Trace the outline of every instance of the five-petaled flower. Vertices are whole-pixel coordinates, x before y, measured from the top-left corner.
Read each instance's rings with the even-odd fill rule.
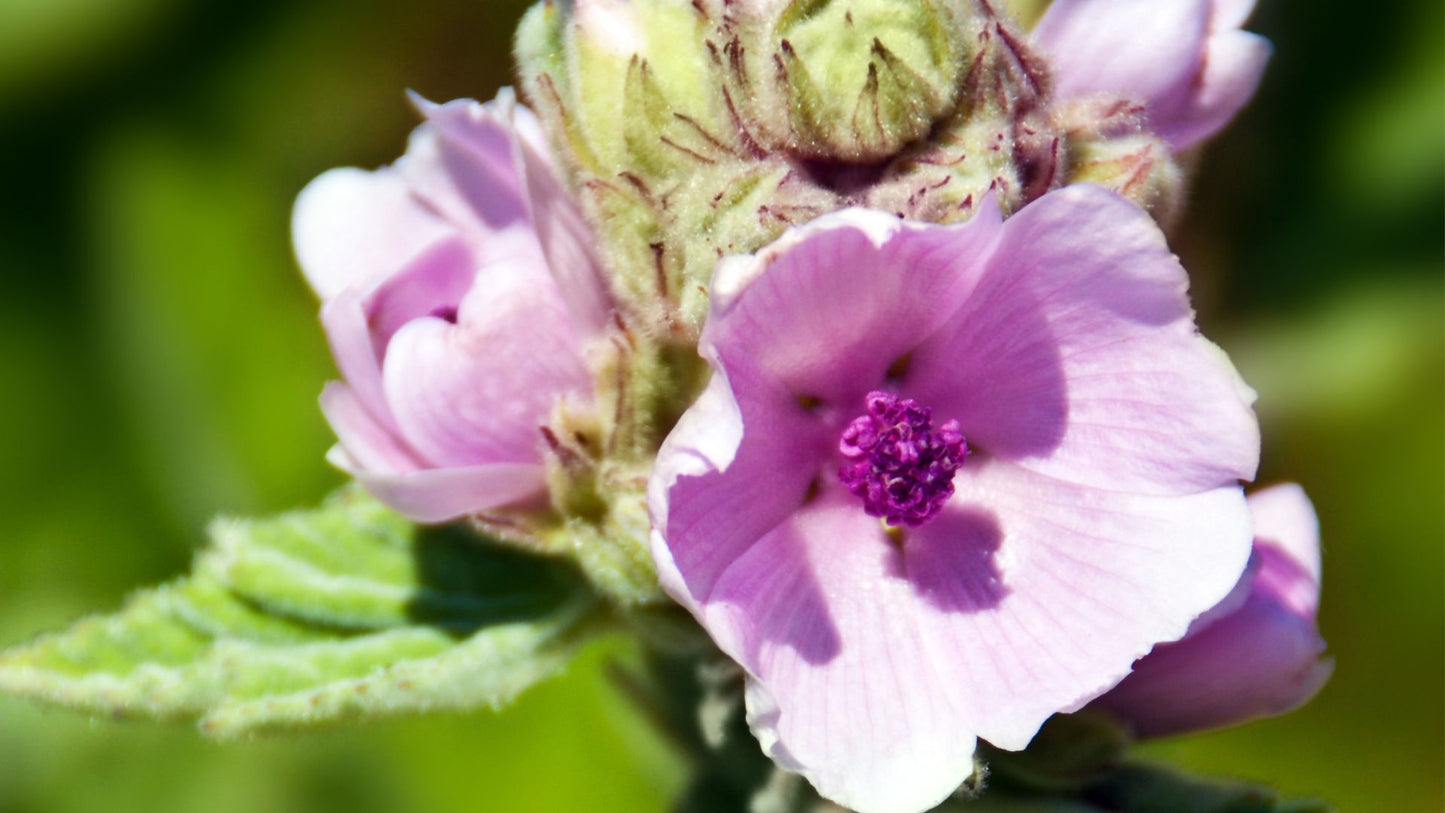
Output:
[[[455,101],[439,106],[416,100],[428,121],[413,133],[406,155],[392,166],[375,171],[335,169],[314,180],[297,199],[293,223],[295,247],[307,279],[323,300],[322,316],[342,378],[323,389],[321,406],[341,441],[329,458],[392,507],[421,522],[441,521],[493,507],[536,500],[546,492],[540,428],[561,398],[587,398],[593,385],[584,359],[587,343],[602,330],[610,308],[585,225],[558,176],[537,120],[506,93],[493,102]]]
[[[824,796],[861,811],[917,811],[941,802],[971,771],[976,737],[1006,749],[1023,749],[1048,715],[1081,707],[1112,687],[1157,643],[1176,640],[1236,585],[1250,555],[1251,524],[1240,481],[1253,478],[1259,451],[1252,397],[1220,351],[1197,334],[1187,296],[1187,277],[1149,216],[1130,203],[1098,187],[1075,186],[1048,194],[1003,223],[991,201],[967,224],[937,227],[857,208],[827,215],[791,231],[756,255],[725,258],[718,267],[700,350],[715,370],[710,385],[673,430],[657,458],[649,496],[654,523],[653,550],[664,586],[747,672],[748,723],[779,765],[803,773]],[[945,468],[927,454],[859,455],[855,429],[865,417],[883,428],[931,435],[927,445],[957,450]],[[890,483],[902,476],[924,491],[920,499],[870,504],[868,480]]]

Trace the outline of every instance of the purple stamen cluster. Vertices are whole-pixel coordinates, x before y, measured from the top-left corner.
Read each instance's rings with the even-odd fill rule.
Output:
[[[876,390],[866,397],[867,413],[854,419],[843,431],[838,447],[847,462],[838,470],[840,479],[850,492],[862,499],[868,515],[882,518],[890,525],[921,526],[936,516],[954,491],[952,479],[966,458],[967,448],[957,420],[949,420],[936,429],[931,424],[932,410],[914,401]]]

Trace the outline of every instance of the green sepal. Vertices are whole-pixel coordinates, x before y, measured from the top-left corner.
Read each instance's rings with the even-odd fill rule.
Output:
[[[1025,751],[1010,752],[984,745],[979,754],[988,764],[986,787],[975,803],[940,808],[975,811],[1055,810],[1062,811],[1119,811],[1123,813],[1323,813],[1331,808],[1317,801],[1286,800],[1266,787],[1236,781],[1190,776],[1165,767],[1127,759],[1131,739],[1124,728],[1107,714],[1087,711],[1057,715],[1047,721]]]
[[[195,718],[205,732],[219,738],[399,713],[496,707],[562,667],[586,635],[596,599],[572,566],[502,547],[459,526],[419,528],[353,488],[344,490],[317,509],[256,521],[221,520],[211,527],[212,546],[200,556],[192,576],[136,594],[116,614],[94,617],[0,654],[0,690],[95,714],[166,719]]]
[[[1087,788],[1087,799],[1100,809],[1133,813],[1259,813],[1327,813],[1331,807],[1316,800],[1284,800],[1271,789],[1246,783],[1188,776],[1164,767],[1137,763],[1121,766]]]
[[[1184,169],[1175,159],[1167,143],[1147,130],[1142,108],[1095,101],[1085,101],[1062,106],[1051,115],[1065,133],[1065,161],[1062,167],[1065,183],[1092,183],[1101,185],[1136,202],[1167,229],[1182,210],[1187,184]]]
[[[636,607],[665,604],[667,599],[661,588],[649,548],[650,523],[645,500],[646,480],[624,466],[610,467],[599,473],[608,496],[606,512],[599,516],[568,518],[537,534],[547,549],[565,553],[575,560],[588,577],[595,589],[623,607]]]
[[[1024,751],[1011,752],[985,747],[990,774],[994,780],[1016,786],[1045,791],[1070,791],[1079,789],[1121,764],[1131,739],[1125,729],[1107,715],[1089,712],[1056,715],[1048,720]]]

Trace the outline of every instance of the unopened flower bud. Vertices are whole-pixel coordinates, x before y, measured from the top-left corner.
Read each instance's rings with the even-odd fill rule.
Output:
[[[518,32],[517,54],[525,90],[557,131],[565,132],[569,157],[584,171],[605,174],[686,167],[739,149],[712,68],[704,57],[708,19],[686,0],[576,0],[567,4],[547,1],[536,5],[525,17]]]
[[[894,162],[885,178],[869,190],[867,205],[910,219],[944,223],[967,221],[988,196],[1007,214],[1014,211],[1061,184],[1063,139],[1042,116],[1031,116],[1021,120],[962,118]]]
[[[906,218],[936,222],[959,222],[969,218],[986,195],[1008,214],[1061,185],[1065,143],[1060,127],[1045,111],[1050,79],[1044,66],[1006,20],[991,18],[978,35],[978,53],[960,83],[958,106],[950,119],[937,125],[928,139],[911,146],[893,161],[867,195],[868,204]]]
[[[1258,717],[1279,715],[1306,702],[1321,689],[1333,670],[1333,660],[1324,656],[1326,645],[1317,627],[1321,572],[1318,522],[1312,504],[1298,485],[1284,483],[1255,493],[1248,499],[1256,533],[1251,561],[1233,592],[1217,606],[1199,617],[1183,640],[1160,645],[1135,664],[1129,677],[1092,705],[1118,717],[1139,737],[1157,737],[1233,725]]]
[[[806,158],[864,163],[888,159],[909,143],[924,137],[936,121],[953,111],[960,82],[976,50],[976,33],[986,13],[972,3],[945,3],[938,0],[794,0],[788,4],[766,3],[750,6],[776,11],[772,18],[755,26],[758,41],[750,42],[745,30],[742,46],[755,54],[746,61],[747,82],[758,86],[749,112],[774,146]]]
[[[949,16],[949,10],[932,0],[794,0],[779,17],[772,33],[777,82],[781,85],[793,134],[789,146],[800,155],[853,162],[885,159],[926,134],[934,122],[953,109],[955,89],[970,56],[967,27]]]
[[[1062,105],[1055,111],[1054,120],[1065,134],[1067,161],[1063,169],[1064,183],[1092,183],[1104,186],[1129,198],[1151,213],[1158,222],[1167,226],[1179,212],[1185,186],[1185,175],[1167,142],[1146,127],[1143,106],[1118,99],[1105,98]]]

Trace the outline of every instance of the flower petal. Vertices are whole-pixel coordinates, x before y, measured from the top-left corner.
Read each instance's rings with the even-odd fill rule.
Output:
[[[957,492],[941,519],[912,533],[904,543],[910,577],[926,600],[920,612],[925,632],[946,658],[975,733],[1007,750],[1023,748],[1049,714],[1078,708],[1122,680],[1134,661],[1158,642],[1177,640],[1185,634],[1194,618],[1227,597],[1249,558],[1250,516],[1238,485],[1181,496],[1144,496],[1096,489],[1052,479],[1002,460],[971,460],[956,481]],[[975,555],[967,558],[952,550],[964,538]]]
[[[756,367],[796,397],[823,400],[823,407],[847,411],[849,418],[862,407],[864,394],[885,376],[885,371],[940,326],[967,297],[981,263],[1001,229],[998,209],[987,201],[969,223],[946,227],[908,223],[881,212],[855,209],[827,215],[791,231],[755,256],[730,258],[719,265],[713,283],[713,301],[700,345],[704,355],[714,354],[730,370]]]
[[[965,306],[915,354],[902,390],[945,417],[958,419],[969,444],[1048,476],[1104,489],[1151,494],[1190,494],[1253,477],[1258,458],[1258,427],[1250,406],[1253,395],[1241,382],[1223,354],[1196,334],[1187,295],[1187,278],[1155,224],[1140,208],[1099,187],[1079,185],[1048,194],[1010,219],[981,279]]]
[[[913,587],[898,571],[896,550],[888,543],[878,522],[859,511],[854,498],[837,486],[828,486],[818,498],[761,539],[729,566],[700,617],[722,648],[749,670],[748,721],[763,747],[782,767],[803,774],[824,796],[861,813],[927,810],[943,800],[972,772],[975,741],[970,720],[961,713],[948,689],[959,677],[946,671],[917,615],[919,602]]]
[[[418,522],[435,523],[450,521],[471,513],[530,500],[544,492],[545,473],[543,465],[508,463],[436,469],[424,469],[400,473],[386,473],[365,469],[340,446],[332,448],[327,457],[331,463],[351,475],[369,492],[390,507]]]
[[[386,398],[403,437],[434,466],[463,466],[487,463],[538,462],[541,425],[548,419],[554,403],[565,394],[589,392],[590,384],[577,340],[561,302],[547,279],[538,281],[533,261],[519,260],[492,264],[478,272],[476,283],[463,301],[456,325],[436,317],[411,320],[393,336],[385,357],[383,375]]]
[[[1232,590],[1218,603],[1195,618],[1182,640],[1189,638],[1243,607],[1251,595],[1261,564],[1258,556],[1252,553],[1244,569]]]
[[[523,187],[513,159],[513,134],[499,106],[462,98],[439,106],[415,96],[411,97],[428,121],[413,132],[405,155],[394,164],[416,194],[481,245],[492,233],[529,220]]]
[[[1256,5],[1256,0],[1213,0],[1212,9],[1212,14],[1209,26],[1211,33],[1219,33],[1235,29],[1241,28],[1253,12]]]
[[[1326,647],[1314,625],[1261,596],[1253,595],[1240,610],[1177,645],[1159,647],[1141,661],[1130,676],[1098,703],[1124,720],[1139,738],[1153,738],[1233,725],[1261,717],[1283,714],[1305,703],[1321,689],[1333,672],[1333,661],[1321,659]]]
[[[1032,40],[1048,54],[1055,68],[1055,94],[1061,102],[1099,94],[1120,95],[1148,104],[1151,109],[1170,111],[1182,107],[1197,72],[1212,12],[1209,0],[1054,0],[1032,32]]]
[[[834,441],[812,416],[766,378],[747,380],[748,370],[739,370],[740,381],[754,397],[741,404],[734,399],[732,381],[720,370],[667,438],[658,454],[649,488],[649,505],[654,525],[653,550],[665,588],[685,606],[694,607],[709,600],[721,572],[759,538],[801,507],[818,472],[816,462]]]
[[[429,315],[440,309],[455,308],[471,287],[477,263],[461,239],[454,236],[435,243],[378,286],[367,299],[365,307],[373,348],[385,348],[396,331],[413,319]]]
[[[351,168],[330,170],[313,180],[300,192],[293,210],[292,224],[293,242],[300,265],[310,285],[322,299],[330,299],[349,287],[367,289],[391,274],[436,241],[453,233],[451,228],[413,198],[407,186],[395,170],[383,169],[372,172]]]
[[[1094,492],[1049,480],[1007,463],[988,461],[972,473],[943,517],[892,542],[840,487],[826,484],[812,501],[739,553],[730,550],[708,595],[687,598],[720,647],[749,671],[749,721],[767,752],[784,767],[802,773],[827,797],[858,811],[923,810],[946,797],[971,772],[975,734],[1005,748],[1022,749],[1049,714],[1079,707],[1115,684],[1156,641],[1180,638],[1194,616],[1221,599],[1233,585],[1248,553],[1248,515],[1237,487],[1178,498],[1156,498]]]
[[[378,423],[361,402],[352,388],[341,382],[334,381],[326,383],[319,399],[322,411],[349,458],[357,467],[380,472],[408,472],[420,468],[420,463],[413,452],[391,432]]]
[[[382,389],[381,361],[376,347],[373,343],[364,306],[362,291],[350,287],[322,304],[320,320],[325,330],[337,368],[371,418],[388,431],[396,431],[396,425]]]
[[[1255,518],[1254,575],[1245,604],[1181,642],[1159,646],[1136,664],[1131,675],[1096,704],[1125,720],[1140,737],[1156,737],[1230,725],[1256,718],[1284,713],[1304,703],[1316,694],[1332,673],[1333,663],[1321,657],[1326,648],[1313,620],[1319,589],[1318,525],[1311,505],[1298,486],[1287,484],[1252,494],[1248,503]]]
[[[487,228],[495,230],[526,222],[534,234],[559,289],[586,336],[600,333],[611,312],[611,302],[604,278],[593,253],[591,232],[563,183],[548,148],[546,136],[533,112],[517,104],[511,88],[503,88],[494,102],[483,106],[467,99],[436,105],[413,93],[412,101],[428,120],[428,130],[415,136],[405,167],[408,177],[427,199],[458,222],[469,223],[477,219],[469,213],[475,211]]]
[[[1265,589],[1285,606],[1300,616],[1312,619],[1317,611],[1321,578],[1321,562],[1318,519],[1311,503],[1301,487],[1291,482],[1258,491],[1250,496],[1250,506],[1254,520],[1256,547],[1269,552],[1257,583],[1261,589]]]
[[[1272,51],[1272,45],[1266,38],[1249,32],[1231,30],[1214,35],[1209,39],[1203,69],[1194,94],[1188,105],[1166,119],[1157,122],[1158,132],[1177,150],[1187,149],[1203,141],[1225,127],[1255,94]]]
[[[510,113],[516,140],[514,144],[519,175],[525,188],[530,217],[548,265],[582,335],[594,336],[602,332],[612,310],[612,305],[606,281],[592,248],[593,239],[589,228],[563,182],[546,148],[545,136],[535,115],[525,108],[514,104],[511,95],[507,93],[503,107]]]

